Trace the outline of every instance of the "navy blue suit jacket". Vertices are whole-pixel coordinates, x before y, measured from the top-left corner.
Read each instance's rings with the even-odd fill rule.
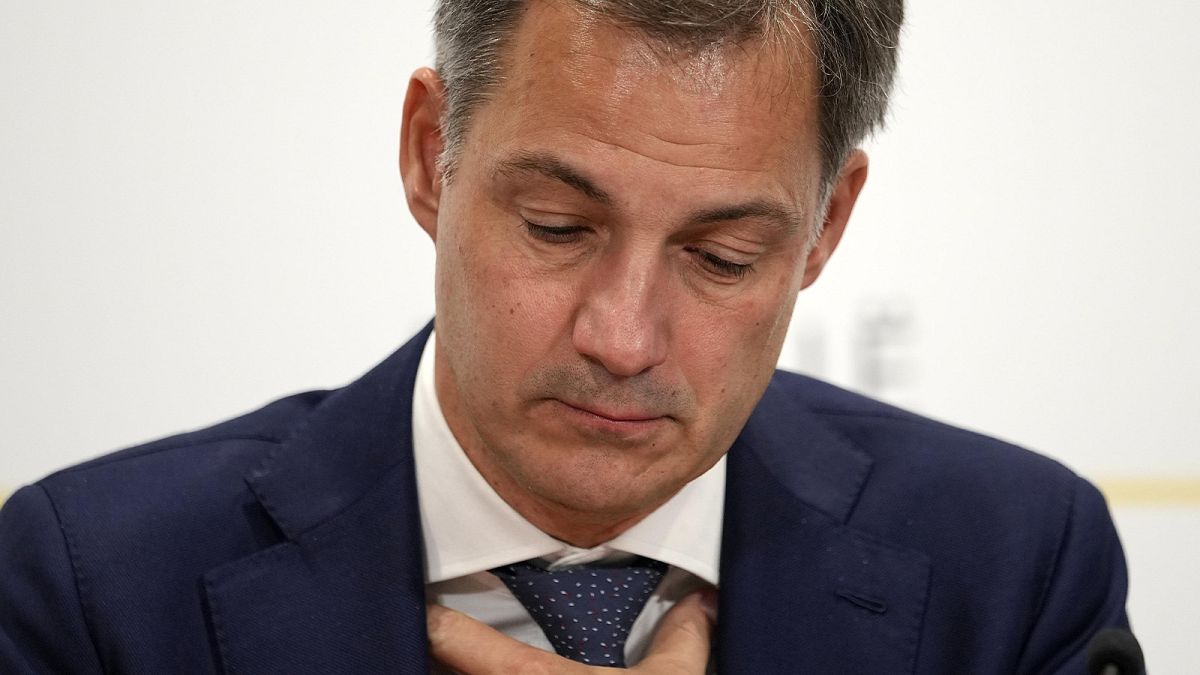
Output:
[[[411,445],[411,398],[416,367],[428,329],[378,367],[343,390],[296,395],[224,424],[124,451],[59,472],[14,494],[0,513],[0,673],[420,673],[427,669],[421,541]],[[1084,673],[1082,653],[1089,638],[1104,626],[1125,626],[1126,579],[1123,556],[1105,504],[1096,489],[1057,463],[1003,443],[900,411],[804,377],[778,372],[729,455],[716,655],[721,673]]]

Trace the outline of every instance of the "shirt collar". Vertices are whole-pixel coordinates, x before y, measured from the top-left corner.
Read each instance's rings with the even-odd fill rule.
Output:
[[[718,584],[720,548],[725,486],[726,459],[722,457],[711,469],[682,488],[677,494],[637,524],[606,543],[591,549],[580,549],[553,538],[532,525],[501,498],[471,464],[449,428],[437,399],[434,374],[435,334],[430,333],[419,363],[413,399],[413,441],[427,583],[434,583],[533,558],[544,558],[553,566],[564,566],[634,554],[649,557],[684,569],[714,585]]]

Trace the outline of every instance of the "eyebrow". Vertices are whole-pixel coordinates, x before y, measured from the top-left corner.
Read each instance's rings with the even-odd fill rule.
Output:
[[[612,206],[614,201],[610,195],[582,172],[550,154],[542,153],[521,153],[499,163],[497,173],[507,175],[518,173],[532,173],[556,180],[578,191],[593,201],[606,206]],[[686,220],[691,224],[703,224],[750,219],[765,221],[784,234],[791,234],[802,229],[805,222],[803,213],[780,203],[763,199],[757,199],[746,202],[697,211],[691,214]]]
[[[613,202],[612,197],[582,173],[558,159],[548,154],[539,154],[521,153],[500,163],[497,169],[497,173],[508,175],[515,173],[536,173],[561,182],[577,190],[594,201],[610,207]]]
[[[705,224],[746,219],[755,219],[764,221],[774,226],[784,234],[792,234],[801,229],[805,221],[801,212],[778,203],[765,200],[754,200],[749,202],[699,211],[690,216],[689,221],[696,224]]]

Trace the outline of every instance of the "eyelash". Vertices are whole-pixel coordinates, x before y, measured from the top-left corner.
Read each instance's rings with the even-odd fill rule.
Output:
[[[553,227],[545,226],[534,223],[528,220],[523,220],[524,225],[531,235],[537,238],[550,243],[571,243],[579,233],[583,232],[585,228],[581,226]]]
[[[750,264],[742,264],[731,262],[702,249],[690,247],[685,250],[696,255],[705,266],[718,275],[739,280],[745,277],[754,267]],[[581,226],[551,227],[537,224],[523,218],[523,225],[532,236],[548,243],[561,244],[572,243],[580,233],[587,229]]]
[[[686,250],[697,254],[704,264],[717,273],[723,276],[740,280],[746,276],[754,267],[750,264],[741,264],[726,260],[706,251],[699,249],[691,248]]]

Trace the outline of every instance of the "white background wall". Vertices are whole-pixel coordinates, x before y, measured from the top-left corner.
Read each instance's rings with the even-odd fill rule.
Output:
[[[100,452],[226,417],[291,391],[343,384],[387,354],[432,315],[432,247],[406,213],[394,161],[406,75],[431,57],[425,2],[362,0],[351,5],[303,0],[280,12],[278,3],[6,0],[0,9],[0,492]],[[1192,565],[1200,523],[1199,319],[1197,313],[1200,189],[1200,134],[1194,121],[1200,90],[1200,54],[1193,35],[1200,6],[1180,1],[1141,5],[1113,0],[1000,3],[911,0],[891,129],[872,143],[872,176],[841,248],[822,282],[803,295],[782,363],[1041,450],[1110,487],[1131,477],[1176,479],[1175,499],[1150,503],[1154,492],[1109,490],[1132,567],[1131,613],[1156,673],[1191,673],[1186,651],[1200,622],[1200,583]]]

